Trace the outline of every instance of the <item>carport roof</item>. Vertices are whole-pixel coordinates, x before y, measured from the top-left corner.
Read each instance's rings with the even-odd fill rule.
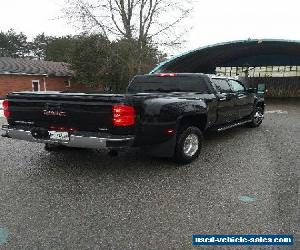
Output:
[[[73,76],[73,71],[69,69],[69,64],[61,62],[57,62],[38,60],[33,60],[20,58],[0,57],[0,74],[7,74],[30,75],[37,75],[60,76]]]
[[[253,67],[260,66],[289,66],[300,65],[300,41],[269,39],[250,39],[248,40],[242,40],[216,44],[204,47],[201,47],[174,57],[160,64],[150,72],[152,73],[165,72],[192,72],[213,73],[216,67],[226,67],[249,66]]]

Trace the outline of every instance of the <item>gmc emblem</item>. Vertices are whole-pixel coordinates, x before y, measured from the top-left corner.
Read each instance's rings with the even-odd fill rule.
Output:
[[[43,111],[43,115],[48,116],[57,116],[62,117],[66,116],[66,112],[61,111],[61,104],[53,103],[46,103]]]

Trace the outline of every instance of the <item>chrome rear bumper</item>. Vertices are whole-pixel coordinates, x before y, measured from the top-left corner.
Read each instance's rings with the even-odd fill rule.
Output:
[[[57,140],[34,138],[30,130],[28,130],[17,128],[12,128],[6,125],[2,126],[2,128],[5,132],[4,137],[15,139],[23,140],[31,142],[42,143],[56,144],[63,145],[69,147],[88,148],[92,149],[109,148],[120,148],[132,146],[135,136],[123,136],[121,135],[115,136],[107,134],[105,135],[99,135],[99,133],[95,133],[75,132],[70,134],[70,139],[67,141],[59,141]]]

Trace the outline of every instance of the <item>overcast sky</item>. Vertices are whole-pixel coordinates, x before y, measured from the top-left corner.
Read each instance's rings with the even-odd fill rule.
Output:
[[[195,0],[194,13],[188,25],[194,28],[187,34],[186,39],[188,41],[182,49],[177,52],[182,52],[202,46],[226,41],[237,40],[252,38],[264,38],[285,39],[300,40],[300,3],[296,0],[277,1],[273,0],[251,0],[246,1],[236,0]],[[5,31],[11,28],[23,32],[30,38],[39,33],[45,32],[48,35],[59,35],[76,34],[76,30],[72,26],[67,24],[64,20],[56,20],[55,18],[61,15],[61,10],[64,0],[2,0],[0,7],[0,30]]]

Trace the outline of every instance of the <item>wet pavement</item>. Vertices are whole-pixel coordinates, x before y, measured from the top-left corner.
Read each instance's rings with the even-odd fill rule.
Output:
[[[274,102],[268,106],[263,124],[258,128],[241,127],[218,133],[207,133],[204,149],[199,159],[190,165],[180,166],[167,160],[149,158],[137,150],[121,153],[119,157],[111,158],[104,152],[88,150],[71,150],[50,153],[43,150],[43,145],[0,138],[0,249],[147,249],[204,249],[191,246],[191,234],[293,234],[298,242],[293,246],[279,249],[300,249],[299,177],[300,173],[299,151],[300,131],[300,103]],[[229,249],[249,249],[245,247],[232,247]],[[0,117],[0,124],[5,123],[4,119]],[[277,249],[273,247],[260,249]]]

